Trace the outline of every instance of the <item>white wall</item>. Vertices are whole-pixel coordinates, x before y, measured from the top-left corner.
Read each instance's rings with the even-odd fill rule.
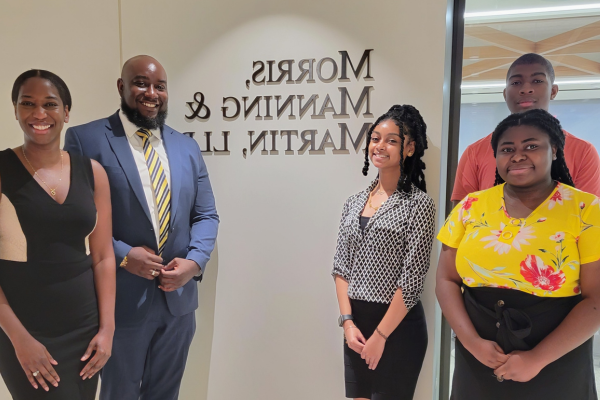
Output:
[[[319,94],[321,100],[329,93],[338,109],[340,86],[347,87],[354,99],[365,85],[372,85],[371,109],[376,118],[393,104],[413,104],[421,111],[428,126],[430,147],[426,154],[428,193],[438,202],[442,133],[442,95],[445,57],[446,1],[307,1],[303,2],[210,0],[201,1],[182,0],[169,3],[153,0],[121,0],[121,39],[119,43],[118,2],[53,4],[55,25],[72,31],[66,45],[81,44],[61,57],[51,49],[34,65],[58,72],[74,90],[74,124],[106,116],[119,106],[114,83],[118,75],[120,43],[124,60],[136,54],[151,54],[163,63],[169,75],[170,113],[168,124],[181,131],[195,131],[203,149],[202,131],[213,131],[214,142],[222,129],[230,131],[230,155],[205,155],[222,221],[217,246],[200,288],[197,333],[191,350],[181,395],[183,400],[284,399],[343,399],[342,331],[335,325],[338,311],[330,273],[341,207],[346,197],[365,188],[374,176],[362,177],[363,154],[332,154],[330,148],[323,154],[284,155],[284,140],[279,138],[279,155],[260,155],[260,149],[244,158],[241,149],[249,147],[248,130],[317,129],[319,141],[328,128],[339,146],[339,122],[346,122],[355,137],[362,124],[375,118],[334,119],[329,113],[325,119],[275,117],[269,121],[241,118],[227,122],[219,115],[222,96],[251,97],[260,95]],[[365,49],[374,49],[371,58],[372,81],[339,82],[306,84],[253,86],[246,90],[244,82],[252,76],[252,61],[332,57],[340,64],[339,50],[348,50],[355,66]],[[34,39],[8,38],[3,30],[14,31],[30,18],[21,4],[16,13],[2,13],[2,52],[8,61],[0,67],[6,82],[0,82],[0,93],[9,93],[13,77],[30,66],[16,51]],[[432,399],[435,302],[432,269],[422,299],[428,316],[430,344],[415,399]],[[189,103],[197,90],[204,93],[213,115],[207,122],[185,120]],[[11,105],[5,100],[0,133],[19,128],[10,118]],[[19,145],[20,134],[0,135],[3,147]],[[85,46],[90,35],[97,35],[90,46]],[[46,16],[49,5],[36,11]],[[298,149],[299,139],[294,139],[294,149]]]

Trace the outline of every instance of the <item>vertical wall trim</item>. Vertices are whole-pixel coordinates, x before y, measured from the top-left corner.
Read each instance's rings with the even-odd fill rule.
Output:
[[[446,19],[444,72],[443,87],[443,103],[442,126],[441,156],[439,176],[440,176],[438,205],[437,222],[438,227],[442,227],[445,217],[447,204],[446,200],[448,183],[446,179],[449,164],[448,160],[449,150],[451,89],[452,67],[454,20],[454,16],[455,0],[447,0]],[[435,303],[434,349],[433,354],[432,400],[438,400],[443,398],[441,394],[444,393],[442,374],[447,370],[445,366],[446,362],[442,354],[443,341],[443,316],[441,310],[437,301]],[[439,254],[441,250],[441,244],[435,239],[432,252],[436,252],[439,259]],[[435,271],[436,267],[432,265],[431,272]]]
[[[122,27],[122,9],[121,0],[118,0],[118,13],[119,33],[119,48],[120,64],[120,68],[122,67],[123,63],[123,48]]]
[[[464,43],[464,17],[466,0],[450,0],[451,6],[452,21],[447,21],[447,26],[451,24],[451,55],[445,59],[451,63],[450,68],[445,69],[449,73],[449,77],[445,76],[444,99],[444,110],[448,129],[443,132],[448,135],[444,143],[445,147],[442,151],[442,167],[440,176],[445,178],[445,188],[441,187],[440,195],[445,197],[440,200],[440,211],[438,215],[442,221],[452,208],[451,196],[455,178],[455,173],[458,163],[461,93],[463,49]],[[439,318],[436,319],[436,337],[438,341],[436,345],[436,351],[439,347],[439,363],[437,371],[439,373],[436,387],[437,397],[433,400],[449,400],[450,394],[451,328],[443,316],[438,306]]]

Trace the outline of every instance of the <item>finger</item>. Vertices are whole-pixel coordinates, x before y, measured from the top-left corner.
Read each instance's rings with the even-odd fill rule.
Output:
[[[150,248],[144,245],[140,246],[149,253],[154,255],[155,254],[154,250],[153,250]]]
[[[51,355],[47,350],[45,350],[46,356],[49,361],[52,365],[57,365],[58,363]]]
[[[142,267],[144,268],[141,273],[141,276],[147,279],[152,280],[156,279],[160,274],[154,269],[150,268],[149,270],[146,266]]]
[[[173,269],[177,264],[177,258],[176,258],[172,260],[164,267],[167,269]]]
[[[497,357],[497,361],[503,364],[505,364],[508,360],[510,357],[509,355],[501,354],[500,353]]]
[[[158,263],[162,265],[163,259],[163,258],[157,255],[153,254],[149,254],[148,256],[148,260],[152,261],[150,262]]]
[[[36,381],[32,375],[31,371],[27,370],[25,371],[28,381],[29,379],[30,384],[35,388],[33,389],[38,389],[38,385]]]
[[[94,340],[92,340],[88,346],[84,354],[81,359],[81,361],[86,361],[91,355],[96,345]]]
[[[377,368],[379,360],[380,360],[380,358],[376,358],[373,362],[372,365],[372,369],[375,370]]]
[[[102,351],[98,353],[98,355],[97,360],[90,370],[87,375],[87,379],[91,378],[102,369],[107,362],[110,357],[111,356],[104,351]]]
[[[507,371],[507,367],[505,365],[501,365],[501,366],[497,368],[494,370],[494,374],[497,376],[502,376],[506,375]]]
[[[177,276],[178,272],[178,271],[173,269],[169,270],[170,269],[163,268],[161,271],[161,276],[166,279],[173,279]]]
[[[42,372],[43,366],[40,366],[39,369],[37,369],[35,370],[39,372],[35,378],[40,385],[45,391],[49,391],[49,388],[44,378],[44,373]],[[45,371],[46,373],[47,375],[47,371]]]
[[[83,380],[88,379],[92,377],[96,370],[96,366],[100,358],[97,353],[90,361],[86,366],[84,369],[85,371],[82,378]]]
[[[370,360],[370,369],[373,370],[376,368],[376,362],[374,358]]]
[[[492,342],[494,349],[498,352],[504,355],[505,354],[503,350],[496,342]]]
[[[94,356],[84,367],[80,373],[80,375],[84,381],[89,374],[89,372],[93,369],[97,362],[99,357],[100,357],[98,352],[96,352]]]
[[[154,269],[150,269],[149,273],[153,280],[159,277],[160,276],[160,272],[158,270]]]
[[[60,380],[59,376],[53,367],[50,360],[51,357],[48,357],[47,359],[42,362],[47,371],[50,375],[52,379],[48,381],[55,386],[58,386],[58,382],[60,382]],[[49,356],[49,354],[46,355]]]
[[[40,373],[45,379],[48,382],[55,387],[59,386],[58,385],[58,382],[50,371],[51,369],[54,373],[55,376],[57,374],[56,373],[53,369],[49,362],[49,361],[46,360],[42,362],[44,367],[40,369]]]
[[[159,261],[159,262],[150,261],[145,263],[144,266],[148,268],[153,269],[160,271],[160,270],[164,269],[164,265]]]
[[[361,332],[357,332],[357,340],[364,345],[365,343],[366,345],[366,341],[364,337]]]

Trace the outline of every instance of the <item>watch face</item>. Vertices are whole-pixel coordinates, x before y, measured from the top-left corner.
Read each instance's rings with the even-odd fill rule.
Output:
[[[340,315],[338,318],[338,324],[341,328],[343,322],[342,320],[342,316]]]

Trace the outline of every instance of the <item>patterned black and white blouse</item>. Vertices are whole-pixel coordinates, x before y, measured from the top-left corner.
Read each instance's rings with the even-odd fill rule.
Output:
[[[429,266],[435,223],[435,204],[428,195],[413,185],[410,194],[396,190],[370,219],[364,230],[360,228],[359,220],[370,193],[378,183],[376,179],[367,189],[349,198],[343,208],[332,275],[339,275],[348,281],[348,295],[351,299],[382,303],[390,303],[397,289],[401,288],[406,309],[410,310],[419,300]]]

